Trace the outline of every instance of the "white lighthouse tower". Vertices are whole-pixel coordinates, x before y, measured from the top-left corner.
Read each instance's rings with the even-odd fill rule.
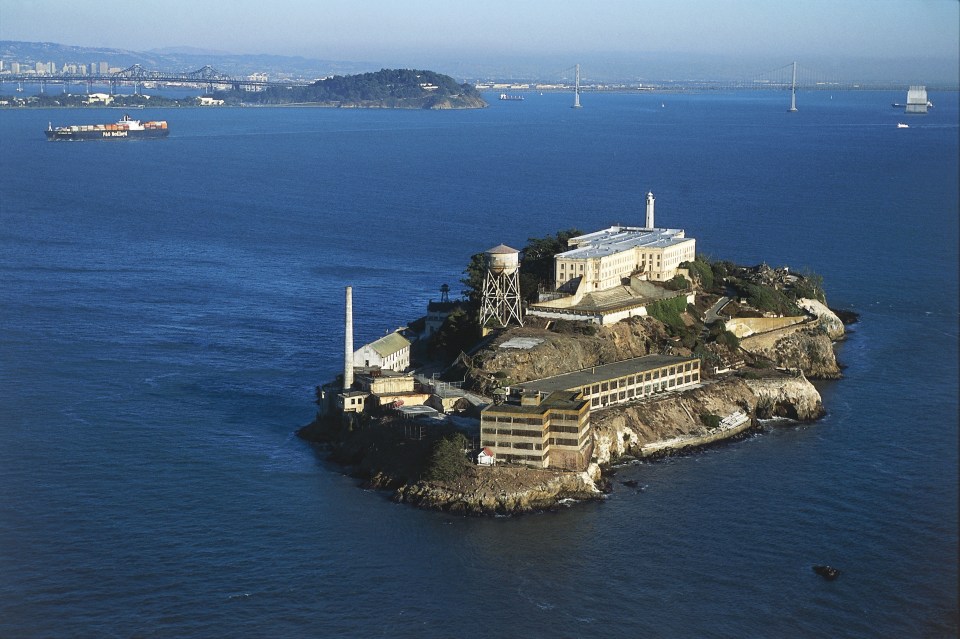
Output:
[[[652,192],[648,192],[646,200],[646,212],[645,229],[655,229],[654,209],[655,199]]]

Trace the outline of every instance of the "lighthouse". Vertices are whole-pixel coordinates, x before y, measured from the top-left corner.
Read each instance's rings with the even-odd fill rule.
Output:
[[[654,206],[655,200],[652,192],[648,192],[646,200],[646,214],[645,229],[655,229],[654,214]]]

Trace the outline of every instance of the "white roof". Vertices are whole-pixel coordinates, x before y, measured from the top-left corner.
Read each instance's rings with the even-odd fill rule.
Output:
[[[603,230],[570,239],[570,243],[576,247],[568,251],[555,255],[561,259],[582,259],[607,256],[638,247],[664,248],[680,244],[687,241],[692,241],[692,238],[685,238],[683,229],[646,229],[635,227],[613,226]]]

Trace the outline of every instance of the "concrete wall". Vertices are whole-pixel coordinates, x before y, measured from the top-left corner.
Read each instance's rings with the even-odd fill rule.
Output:
[[[792,316],[794,317],[772,318],[736,318],[729,320],[725,323],[725,328],[739,338],[744,338],[751,335],[763,333],[780,329],[799,324],[808,319],[806,316]]]

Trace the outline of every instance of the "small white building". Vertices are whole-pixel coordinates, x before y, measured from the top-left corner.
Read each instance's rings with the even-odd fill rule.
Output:
[[[495,464],[495,457],[493,451],[488,447],[484,447],[477,456],[477,464],[483,466],[491,466]]]
[[[401,372],[410,367],[410,352],[411,342],[404,337],[398,332],[393,332],[375,341],[365,345],[353,353],[354,366],[367,368],[376,367]]]
[[[102,93],[92,93],[87,95],[87,99],[86,100],[87,104],[99,104],[108,105],[113,102],[114,98],[113,96],[108,94]]]

